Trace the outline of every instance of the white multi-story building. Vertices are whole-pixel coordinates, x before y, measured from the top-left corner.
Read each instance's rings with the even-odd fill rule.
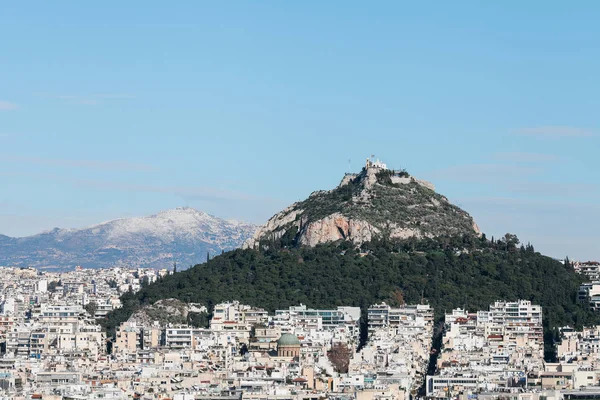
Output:
[[[580,273],[587,276],[591,281],[600,281],[600,262],[594,261],[589,261],[587,262],[573,262],[573,266],[576,272]]]
[[[543,346],[542,306],[536,305],[532,305],[530,301],[525,300],[521,300],[516,302],[510,302],[498,301],[491,305],[488,312],[479,312],[477,317],[486,318],[490,321],[488,333],[493,334],[502,334],[505,342],[517,344],[518,342],[534,340],[539,346]]]
[[[312,331],[317,332],[327,331],[332,332],[338,332],[337,339],[346,342],[357,344],[360,333],[360,318],[361,312],[359,307],[337,307],[337,309],[311,309],[302,304],[299,306],[292,306],[287,309],[276,310],[275,314],[272,318],[272,323],[277,326],[281,327],[282,331],[290,331],[294,330],[298,333],[304,333]]]
[[[215,321],[228,322],[236,322],[250,325],[257,324],[265,324],[268,320],[268,312],[263,309],[241,304],[236,301],[232,302],[227,302],[218,304],[214,307],[213,316],[211,323]]]
[[[600,282],[596,281],[594,282],[584,283],[580,286],[578,295],[579,301],[584,302],[589,302],[591,308],[596,311],[600,311]]]
[[[41,308],[39,316],[39,323],[45,325],[56,325],[60,326],[71,325],[76,325],[81,317],[85,315],[85,311],[81,305],[47,305],[43,304]]]
[[[194,345],[194,340],[193,329],[187,326],[175,326],[169,327],[165,330],[165,346],[172,348],[192,348]]]
[[[369,307],[368,312],[368,323],[370,331],[380,328],[387,327],[398,327],[410,323],[411,325],[415,324],[424,325],[433,322],[434,315],[433,310],[428,304],[406,305],[394,308],[385,303],[381,303]]]

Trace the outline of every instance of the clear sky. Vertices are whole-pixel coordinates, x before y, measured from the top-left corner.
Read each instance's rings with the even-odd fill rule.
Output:
[[[144,215],[179,206],[191,206],[221,217],[261,223],[278,210],[315,190],[335,187],[349,167],[356,172],[371,153],[395,168],[403,167],[417,177],[432,181],[440,192],[471,213],[488,236],[512,232],[548,255],[578,259],[600,258],[600,168],[596,159],[600,144],[600,2],[522,1],[354,2],[350,1],[170,2],[147,1],[53,2],[5,1],[0,16],[0,233],[20,237],[56,227],[79,227],[119,217]]]

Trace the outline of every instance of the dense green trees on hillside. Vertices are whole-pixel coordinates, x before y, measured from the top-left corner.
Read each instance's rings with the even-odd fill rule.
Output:
[[[366,307],[380,301],[398,301],[398,293],[406,303],[429,302],[434,308],[438,317],[456,307],[464,307],[471,311],[485,309],[496,300],[526,299],[543,306],[547,343],[551,344],[556,328],[565,325],[580,326],[599,322],[598,316],[577,302],[577,290],[583,278],[574,272],[572,267],[536,253],[532,246],[520,246],[517,237],[508,235],[501,240],[489,241],[469,236],[420,240],[411,239],[399,242],[382,241],[365,244],[359,250],[346,242],[309,248],[290,248],[273,246],[268,251],[248,250],[237,250],[215,257],[206,263],[167,277],[159,282],[144,287],[139,293],[123,295],[123,308],[111,314],[104,323],[109,330],[125,319],[137,308],[164,298],[174,297],[183,301],[206,304],[211,312],[216,303],[229,300],[236,300],[270,310],[287,307],[301,303],[320,308],[347,305]]]

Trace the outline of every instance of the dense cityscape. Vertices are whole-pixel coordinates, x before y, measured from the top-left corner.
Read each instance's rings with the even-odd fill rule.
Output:
[[[367,311],[367,340],[361,343],[361,308],[343,306],[326,310],[312,309],[300,304],[271,314],[265,310],[233,301],[215,305],[208,328],[133,318],[118,327],[112,338],[98,324],[109,312],[120,307],[120,295],[174,272],[165,270],[111,268],[98,270],[78,268],[70,272],[43,272],[30,268],[3,267],[0,272],[1,298],[1,334],[0,385],[2,398],[27,399],[94,399],[98,398],[223,399],[406,399],[422,396],[429,398],[504,398],[533,399],[573,397],[585,387],[600,395],[600,327],[588,327],[579,332],[568,326],[561,329],[561,338],[556,343],[558,363],[545,362],[541,307],[528,301],[497,301],[484,311],[469,312],[467,306],[447,311],[442,322],[436,325],[433,308],[426,304],[372,304]],[[598,285],[599,262],[574,263],[575,268],[590,277],[591,283],[582,284],[580,300],[595,305],[598,300],[593,288]],[[436,349],[432,342],[436,328],[441,330],[441,346]],[[206,307],[198,306],[195,311],[206,313]]]

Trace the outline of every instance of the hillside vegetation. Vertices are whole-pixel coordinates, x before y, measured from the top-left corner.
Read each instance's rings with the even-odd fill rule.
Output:
[[[572,267],[535,252],[532,246],[519,246],[518,239],[511,234],[496,242],[468,235],[462,237],[395,241],[381,241],[366,243],[357,249],[346,241],[311,248],[287,246],[284,237],[278,246],[272,246],[266,251],[248,249],[231,251],[190,269],[167,277],[135,294],[126,294],[123,298],[124,307],[111,314],[104,324],[110,330],[142,306],[167,297],[207,305],[210,312],[215,304],[223,301],[236,300],[272,311],[302,303],[314,308],[324,308],[345,305],[366,307],[383,300],[394,303],[401,301],[412,303],[427,302],[433,306],[438,318],[453,308],[465,307],[471,311],[485,309],[496,300],[526,299],[543,306],[545,335],[549,359],[557,327],[565,325],[580,326],[599,322],[598,316],[577,302],[577,290],[583,279]]]

